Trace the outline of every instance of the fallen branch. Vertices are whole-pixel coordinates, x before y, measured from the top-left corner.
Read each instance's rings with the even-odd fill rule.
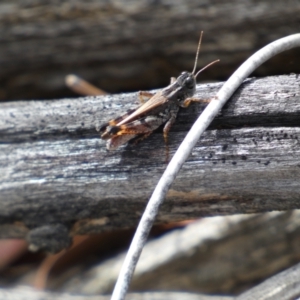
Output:
[[[165,168],[165,149],[161,129],[137,145],[128,145],[117,151],[108,152],[96,129],[102,123],[137,105],[137,94],[133,93],[92,98],[67,99],[54,101],[25,101],[1,103],[0,108],[0,237],[5,238],[26,238],[31,241],[30,232],[36,230],[40,247],[52,251],[58,251],[70,243],[69,235],[86,234],[120,228],[135,227],[151,191]],[[299,163],[300,151],[298,146],[300,109],[299,92],[299,75],[290,75],[247,80],[224,108],[198,143],[168,194],[155,222],[162,223],[206,216],[284,210],[299,208]],[[187,109],[182,109],[171,131],[169,141],[172,156],[194,121],[205,106],[195,104]],[[197,97],[211,98],[223,83],[201,85],[197,86]],[[53,249],[51,242],[63,241]],[[44,234],[49,230],[53,233],[49,236]],[[46,231],[40,230],[43,226],[48,226]],[[61,225],[65,228],[56,234]]]

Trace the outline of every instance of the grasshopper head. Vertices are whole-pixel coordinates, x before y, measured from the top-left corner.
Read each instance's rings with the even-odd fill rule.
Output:
[[[191,97],[194,95],[196,88],[196,77],[191,73],[185,71],[180,74],[180,75],[177,79],[178,84],[181,86],[183,91],[185,95],[183,96],[187,97]]]
[[[210,63],[201,69],[197,72],[196,71],[198,59],[203,32],[201,32],[197,50],[196,55],[193,71],[191,73],[186,71],[182,72],[180,76],[177,79],[177,84],[181,86],[181,91],[178,97],[179,102],[183,101],[187,98],[188,98],[192,97],[195,93],[196,89],[196,79],[199,74],[207,68],[215,63],[219,61],[220,60],[216,60]]]
[[[196,89],[196,79],[199,74],[204,70],[213,64],[219,61],[220,60],[217,60],[210,63],[203,68],[201,69],[195,74],[195,67],[192,73],[186,71],[182,72],[178,78],[176,80],[177,86],[178,84],[181,88],[181,92],[178,94],[178,98],[179,102],[183,101],[187,98],[188,98],[192,97],[195,93]]]
[[[180,87],[181,92],[178,92],[177,98],[179,102],[181,102],[188,98],[192,97],[195,93],[196,89],[196,79],[199,74],[207,68],[213,64],[219,61],[219,60],[214,61],[210,63],[201,69],[197,72],[196,71],[198,59],[203,32],[201,32],[200,39],[198,45],[193,71],[191,73],[186,71],[182,72],[180,76],[177,78],[176,82]]]

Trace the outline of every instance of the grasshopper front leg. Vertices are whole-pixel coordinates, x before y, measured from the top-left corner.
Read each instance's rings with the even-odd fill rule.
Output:
[[[168,120],[163,129],[163,134],[164,140],[166,145],[168,145],[168,134],[172,126],[176,119],[176,115],[174,116],[170,116],[172,117]]]
[[[169,159],[169,153],[168,138],[168,134],[172,126],[176,119],[178,110],[175,110],[171,111],[171,116],[167,122],[166,123],[163,129],[163,135],[165,143],[166,149],[166,163],[168,163]]]
[[[207,99],[193,98],[189,98],[185,99],[183,103],[182,102],[181,107],[185,108],[189,106],[191,102],[206,103],[212,102],[211,101],[211,99]]]

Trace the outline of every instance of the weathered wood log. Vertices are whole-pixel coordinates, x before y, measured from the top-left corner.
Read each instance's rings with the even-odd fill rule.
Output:
[[[26,237],[34,248],[43,247],[51,251],[58,251],[69,243],[68,235],[82,234],[135,226],[155,185],[165,168],[165,148],[161,132],[157,132],[136,146],[128,145],[116,151],[108,152],[97,131],[101,123],[136,105],[136,93],[98,97],[46,101],[2,103],[0,107],[0,130],[1,134],[0,155],[0,237]],[[171,189],[157,219],[157,223],[214,215],[258,212],[299,208],[300,185],[298,180],[300,171],[299,122],[300,109],[299,92],[299,75],[291,75],[258,79],[249,79],[240,88],[194,149]],[[203,106],[195,104],[180,113],[169,139],[171,154],[175,151]],[[211,98],[222,83],[198,86],[197,97]]]
[[[150,299],[155,300],[162,300],[166,299],[175,300],[231,300],[249,300],[256,299],[277,300],[288,300],[297,299],[299,292],[299,282],[300,266],[298,263],[297,265],[272,277],[254,288],[253,288],[237,297],[223,296],[211,296],[199,294],[180,292],[158,292],[132,293],[127,295],[125,300],[146,300]],[[21,300],[25,299],[40,300],[56,299],[77,300],[87,299],[92,300],[96,299],[103,300],[110,299],[110,296],[105,296],[99,295],[95,296],[85,295],[73,295],[65,293],[55,293],[43,291],[37,291],[31,288],[25,287],[16,287],[18,288],[3,289],[5,288],[0,289],[0,300],[5,300],[16,299]]]
[[[205,78],[220,80],[225,80],[234,71],[236,67],[258,49],[274,40],[299,31],[300,7],[294,0],[280,1],[265,0],[258,3],[254,1],[233,1],[229,3],[219,0],[202,3],[196,0],[149,2],[119,0],[106,2],[94,0],[84,1],[71,0],[56,2],[47,2],[31,0],[17,1],[0,1],[0,99],[38,99],[60,97],[71,94],[64,86],[64,76],[69,73],[77,73],[105,90],[112,92],[154,88],[166,85],[170,76],[177,76],[180,71],[192,69],[199,32],[204,29],[205,34],[201,52],[201,65],[220,57],[221,65],[206,71]],[[258,70],[255,74],[262,76],[295,72],[300,73],[299,48],[278,56]]]
[[[245,291],[250,290],[260,282],[283,270],[288,268],[299,261],[300,210],[290,212],[274,212],[262,214],[204,218],[185,227],[176,229],[148,242],[144,248],[136,268],[130,287],[130,292],[141,291],[172,291],[176,290],[215,295],[238,295]],[[69,272],[70,279],[66,279],[63,271],[60,276],[56,273],[50,277],[47,283],[48,288],[75,294],[110,294],[113,288],[126,254],[126,250],[97,263],[90,267],[87,266],[86,259],[77,264],[73,272]],[[277,283],[272,288],[277,288]],[[252,299],[262,299],[258,297]]]
[[[289,266],[298,259],[299,247],[299,210],[292,213],[271,213],[252,216],[233,216],[209,218],[191,224],[184,228],[175,230],[157,239],[148,242],[144,250],[135,273],[131,287],[132,291],[149,291],[145,293],[129,293],[126,299],[183,299],[190,300],[203,299],[220,300],[234,299],[245,300],[251,299],[290,300],[299,294],[299,276],[300,268],[299,264],[257,285],[258,281],[267,276]],[[114,256],[102,262],[97,266],[88,266],[83,262],[88,260],[89,255],[85,253],[85,260],[80,262],[80,266],[73,268],[73,272],[68,271],[68,277],[75,273],[75,277],[63,284],[66,280],[66,275],[57,273],[49,278],[48,286],[52,291],[55,285],[55,292],[42,292],[19,286],[14,288],[0,289],[0,299],[81,299],[95,299],[95,295],[101,299],[109,299],[109,296],[99,296],[99,293],[109,295],[115,277],[124,259],[124,254]],[[221,295],[217,297],[203,295],[202,292]],[[168,292],[173,290],[190,291],[182,293]],[[221,297],[225,294],[229,295],[240,294],[236,297]],[[247,291],[241,294],[245,287]]]
[[[251,300],[255,299],[276,300],[290,300],[299,298],[300,288],[299,280],[300,270],[300,263],[268,279],[264,282],[244,293],[237,297],[236,296],[236,300]]]

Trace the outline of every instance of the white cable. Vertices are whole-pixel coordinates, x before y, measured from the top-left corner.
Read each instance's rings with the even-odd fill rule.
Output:
[[[164,199],[166,194],[183,164],[188,157],[191,151],[199,139],[201,135],[206,129],[227,101],[242,83],[256,68],[269,59],[281,52],[300,46],[300,34],[295,34],[280,39],[269,44],[254,54],[239,67],[218,92],[216,96],[210,103],[199,117],[192,127],[174,155],[157,185],[150,199],[136,231],[120,272],[112,295],[111,300],[123,300],[125,297],[138,260],[147,239],[150,230],[156,217],[158,210]]]

